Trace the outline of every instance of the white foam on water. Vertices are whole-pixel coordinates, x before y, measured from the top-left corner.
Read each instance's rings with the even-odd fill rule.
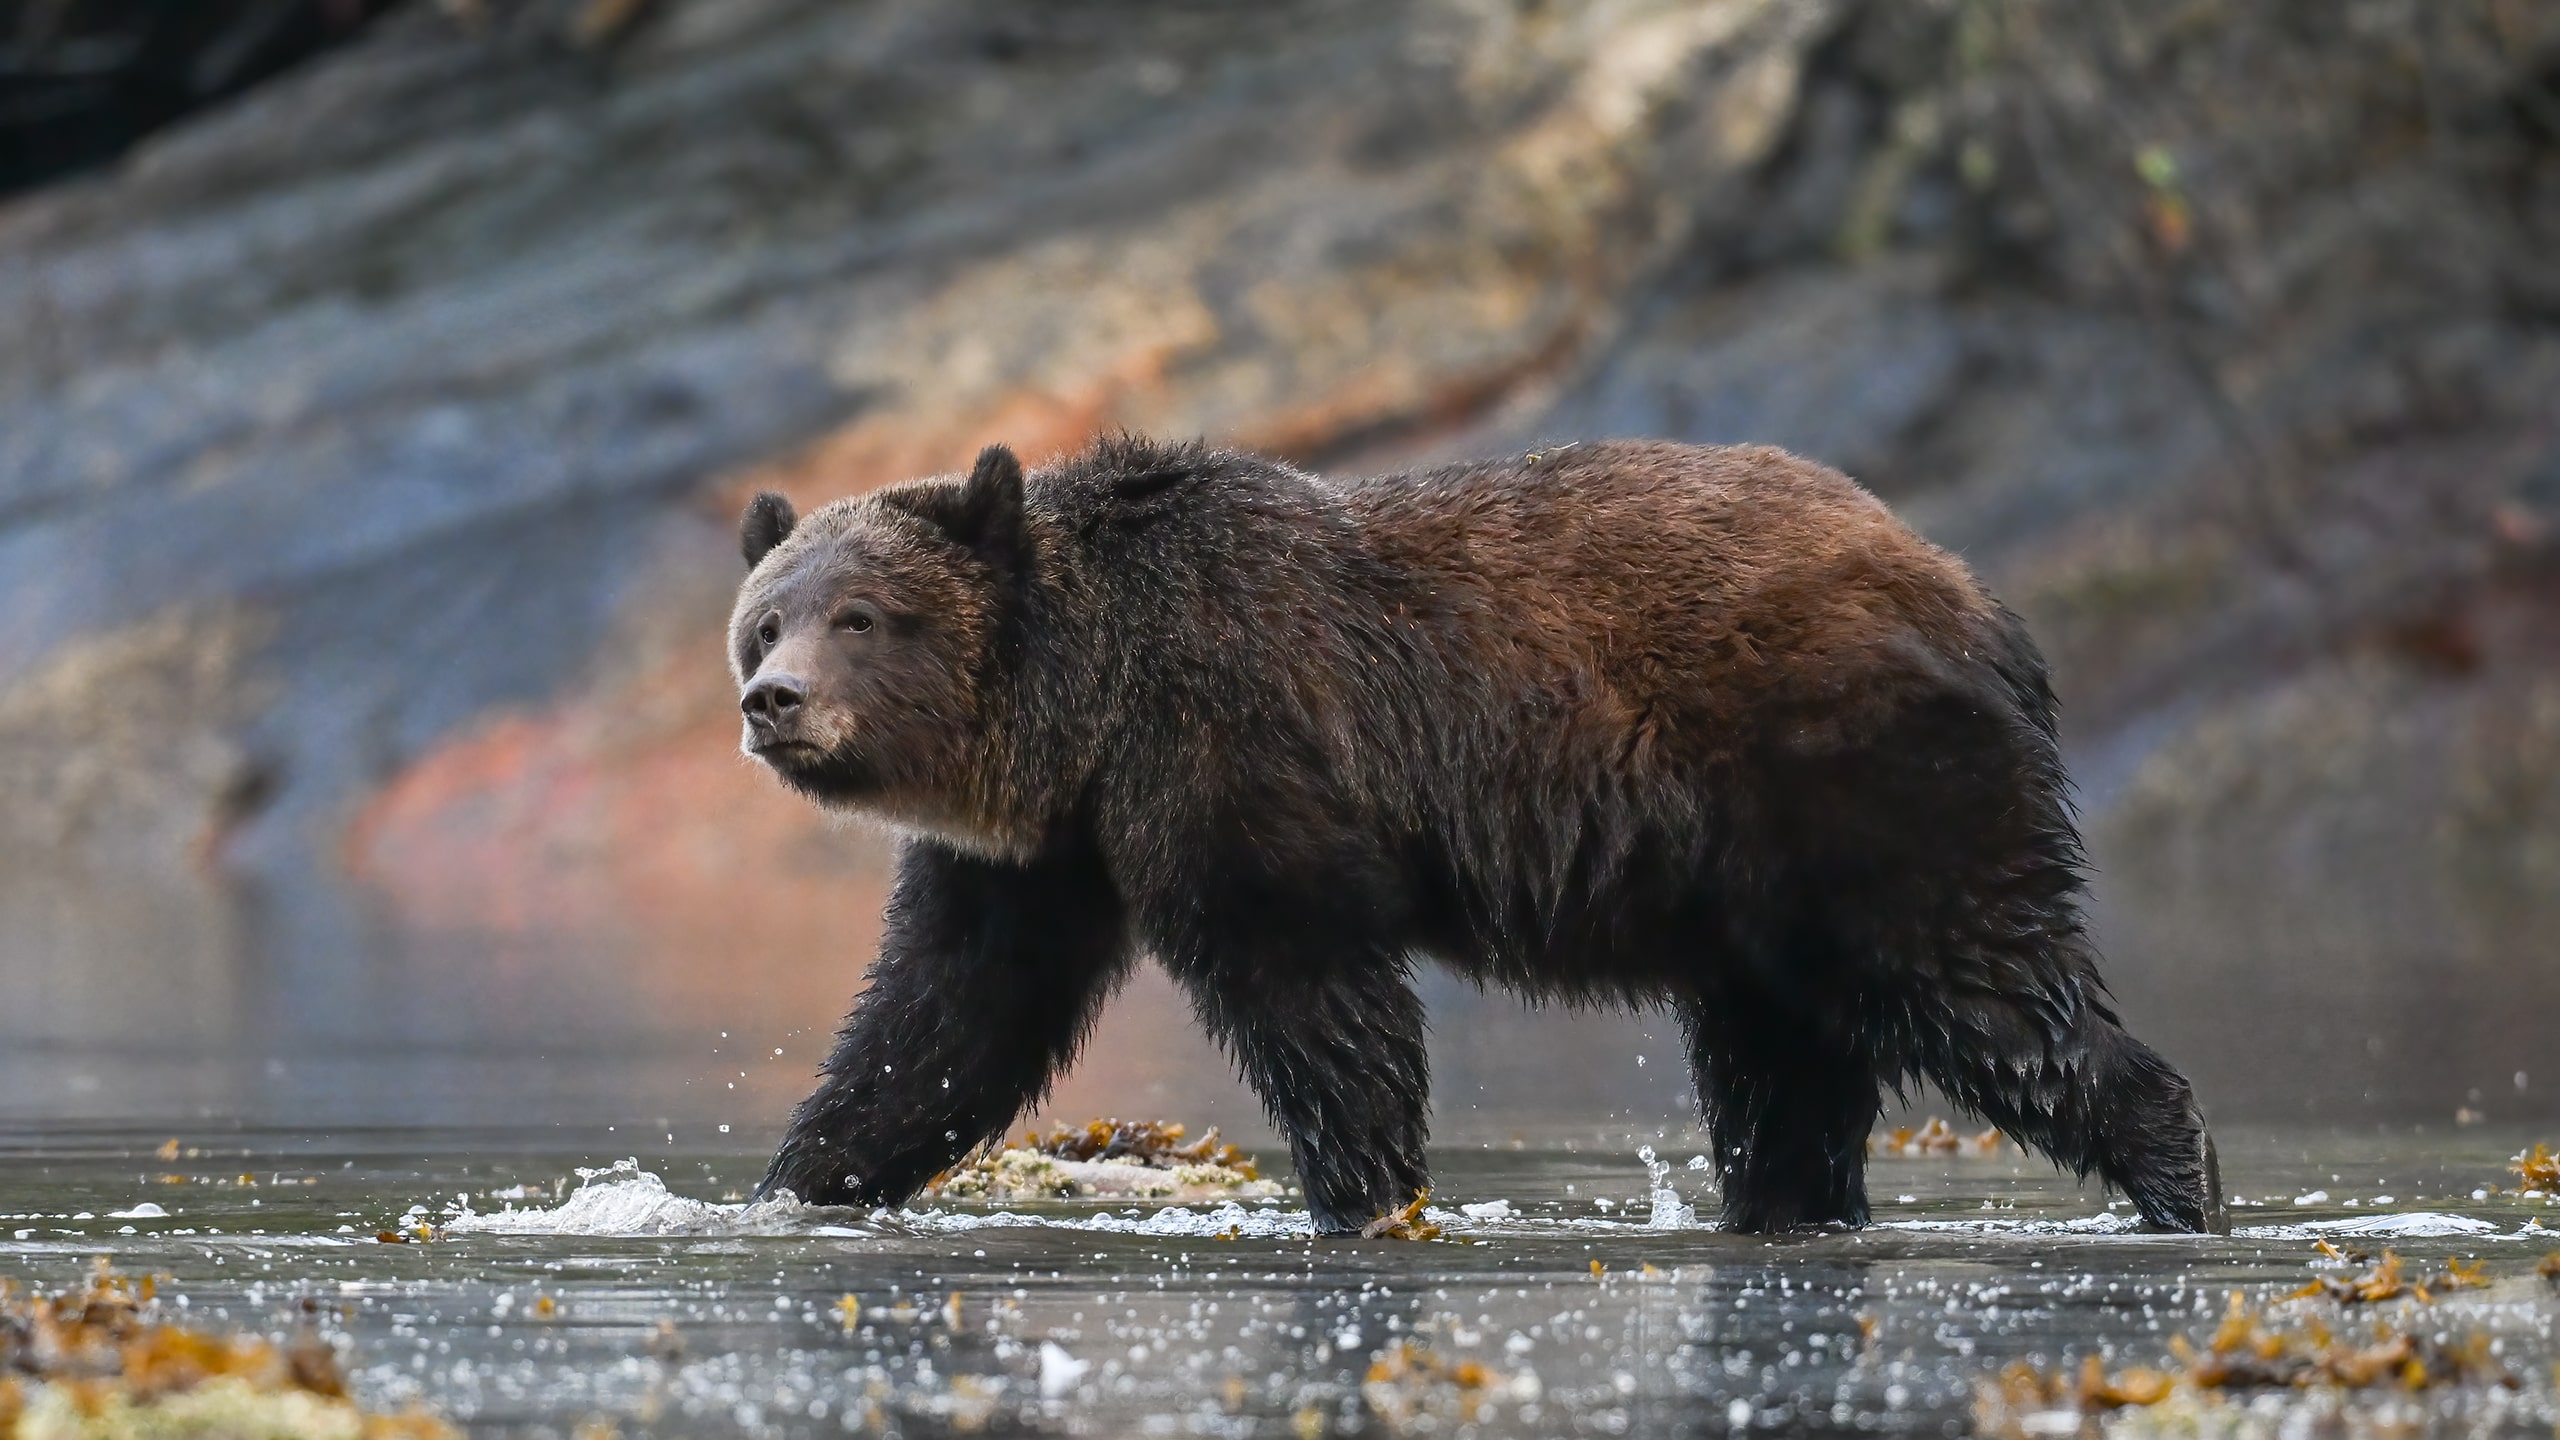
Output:
[[[1044,1340],[1040,1344],[1038,1383],[1043,1398],[1059,1398],[1072,1394],[1084,1375],[1091,1367],[1091,1362],[1080,1360],[1052,1341]]]
[[[2236,1228],[2233,1233],[2236,1238],[2305,1240],[2334,1237],[2414,1238],[2470,1236],[2518,1238],[2528,1233],[2522,1229],[2513,1237],[2499,1235],[2500,1226],[2493,1221],[2439,1212],[2419,1211],[2280,1225]]]
[[[902,1210],[897,1217],[904,1226],[926,1233],[961,1233],[983,1229],[1037,1227],[1146,1236],[1211,1238],[1232,1232],[1238,1238],[1266,1238],[1310,1235],[1312,1227],[1308,1211],[1250,1206],[1227,1202],[1207,1209],[1170,1205],[1145,1216],[1105,1213],[1086,1215],[1030,1214],[1005,1210],[983,1211]],[[1426,1218],[1445,1225],[1461,1220],[1456,1214],[1426,1210]]]
[[[2059,1220],[1998,1217],[1974,1219],[1932,1219],[1922,1218],[1875,1221],[1869,1228],[1875,1230],[1945,1234],[1969,1234],[1985,1236],[2045,1236],[2075,1234],[2123,1235],[2142,1232],[2142,1222],[2133,1216],[2103,1213]]]
[[[1226,1203],[1206,1208],[1169,1205],[1143,1217],[1104,1212],[1087,1215],[929,1209],[879,1213],[847,1224],[846,1211],[805,1206],[790,1198],[741,1203],[706,1202],[671,1192],[660,1177],[627,1158],[603,1169],[579,1169],[580,1186],[557,1206],[508,1207],[491,1213],[452,1205],[437,1222],[446,1233],[610,1237],[715,1237],[799,1234],[829,1238],[875,1238],[892,1229],[913,1233],[959,1233],[981,1229],[1035,1227],[1155,1236],[1214,1236],[1226,1232],[1259,1237],[1309,1234],[1308,1212]],[[1459,1222],[1459,1216],[1432,1214],[1444,1224]]]
[[[581,1186],[556,1207],[509,1207],[484,1214],[457,1205],[437,1223],[449,1233],[610,1236],[656,1236],[780,1234],[802,1229],[809,1209],[788,1198],[748,1203],[707,1202],[672,1193],[657,1174],[640,1169],[635,1159],[625,1159],[603,1169],[578,1169]]]
[[[1212,1237],[1233,1229],[1238,1238],[1305,1237],[1312,1230],[1307,1212],[1229,1203],[1206,1209],[1171,1205],[1144,1217],[1106,1213],[1090,1215],[1032,1214],[1010,1211],[902,1211],[896,1217],[902,1226],[921,1232],[955,1233],[983,1229],[1040,1227],[1149,1236]],[[1722,1225],[1690,1216],[1668,1228],[1654,1215],[1621,1219],[1588,1217],[1531,1218],[1502,1200],[1445,1209],[1427,1206],[1423,1217],[1454,1236],[1526,1238],[1540,1236],[1581,1235],[1632,1237],[1671,1228],[1717,1233]],[[2139,1218],[2129,1214],[2099,1213],[2060,1219],[2002,1217],[1886,1220],[1872,1223],[1870,1230],[1982,1238],[2153,1235]],[[2469,1234],[2495,1230],[2495,1225],[2435,1216],[2456,1226],[2476,1223],[2481,1229],[2329,1231],[2356,1234]],[[2299,1226],[2253,1229],[2235,1233],[2252,1237],[2302,1230]],[[2377,1225],[2408,1217],[2369,1217],[2330,1225]],[[2166,1242],[2194,1238],[2158,1231],[2155,1237]],[[822,1227],[814,1233],[849,1233]]]
[[[789,1198],[743,1203],[710,1202],[675,1194],[654,1174],[627,1158],[603,1169],[580,1169],[580,1186],[557,1206],[507,1207],[491,1213],[450,1206],[439,1222],[447,1233],[610,1237],[804,1235],[832,1238],[874,1238],[886,1232],[957,1233],[991,1229],[1034,1228],[1172,1238],[1275,1238],[1308,1236],[1312,1226],[1306,1210],[1236,1203],[1164,1206],[1149,1213],[1027,1213],[1013,1210],[911,1209],[853,1220],[845,1211],[806,1207]],[[2493,1221],[2440,1212],[2417,1211],[2235,1229],[2235,1238],[2266,1239],[2479,1237],[2534,1240],[2552,1235],[2530,1220],[2511,1235]],[[1452,1209],[1428,1208],[1425,1217],[1452,1234],[1635,1233],[1658,1228],[1717,1228],[1697,1221],[1674,1193],[1658,1195],[1648,1218],[1531,1220],[1501,1202]],[[2143,1224],[2130,1214],[2102,1213],[2067,1219],[1998,1217],[1889,1219],[1873,1224],[1876,1231],[1990,1238],[2138,1234]],[[344,1245],[346,1240],[316,1237],[256,1237],[266,1243]]]
[[[2553,1233],[2536,1228],[2531,1220],[2512,1234],[2501,1234],[2497,1222],[2441,1212],[2417,1211],[2275,1225],[2236,1227],[2231,1233],[2235,1239],[2309,1240],[2333,1237],[2406,1238],[2479,1237],[2497,1239],[2529,1239]],[[2101,1234],[2112,1235],[2146,1233],[2143,1223],[2132,1215],[2108,1213],[2067,1220],[1967,1219],[1905,1219],[1877,1221],[1871,1229],[1955,1234],[2008,1235]],[[2187,1238],[2171,1232],[2158,1232],[2159,1238],[2171,1240]]]
[[[1006,1209],[909,1209],[853,1219],[844,1210],[806,1207],[790,1199],[745,1203],[710,1202],[675,1194],[655,1175],[628,1158],[604,1169],[580,1169],[580,1187],[556,1206],[507,1207],[491,1213],[450,1205],[437,1222],[447,1234],[615,1237],[724,1237],[795,1234],[823,1238],[876,1238],[885,1233],[958,1234],[984,1230],[1039,1229],[1166,1238],[1304,1238],[1313,1232],[1307,1210],[1237,1203],[1162,1206],[1144,1215],[1109,1211],[1029,1213]],[[1472,1215],[1438,1207],[1426,1208],[1423,1218],[1451,1233],[1640,1233],[1643,1222],[1579,1219],[1525,1220],[1506,1204],[1491,1215]]]

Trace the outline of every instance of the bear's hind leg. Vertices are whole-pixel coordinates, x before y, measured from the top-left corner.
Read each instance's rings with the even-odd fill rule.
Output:
[[[2227,1234],[2229,1226],[2215,1146],[2188,1081],[2155,1052],[2108,1019],[2102,1019],[2092,1047],[2101,1055],[2089,1072],[2098,1127],[2098,1171],[2124,1192],[2150,1224],[2189,1232]]]
[[[1722,996],[1690,1005],[1685,1016],[1700,1103],[1714,1144],[1726,1228],[1759,1234],[1835,1223],[1862,1227],[1870,1217],[1865,1189],[1866,1143],[1879,1109],[1879,1083],[1867,1057],[1845,1043],[1825,1043],[1816,1026],[1776,1008]]]
[[[2148,1223],[2162,1228],[2201,1233],[2229,1232],[2214,1146],[2188,1081],[2156,1053],[2126,1032],[2106,1006],[2084,992],[2065,1012],[1992,996],[1968,996],[1921,1047],[1923,1070],[1948,1096],[2079,1175],[2095,1173],[2128,1196]]]

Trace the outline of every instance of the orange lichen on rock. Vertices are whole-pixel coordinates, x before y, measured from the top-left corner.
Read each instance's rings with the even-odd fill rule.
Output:
[[[1961,1134],[1945,1119],[1933,1116],[1920,1127],[1903,1127],[1869,1138],[1868,1147],[1870,1155],[1892,1158],[1916,1158],[1944,1155],[1987,1156],[1997,1154],[2007,1139],[1996,1127],[1969,1135]]]
[[[161,1318],[152,1279],[132,1280],[101,1262],[84,1288],[51,1295],[32,1293],[0,1279],[0,1375],[0,1440],[21,1435],[120,1436],[138,1433],[358,1437],[362,1440],[447,1440],[458,1432],[423,1411],[386,1415],[364,1411],[350,1399],[335,1350],[316,1334],[307,1333],[284,1345],[254,1335],[223,1335],[168,1323]]]

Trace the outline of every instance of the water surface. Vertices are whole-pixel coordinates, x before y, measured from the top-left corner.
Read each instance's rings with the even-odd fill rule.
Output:
[[[2515,1383],[2350,1397],[2340,1424],[2550,1435],[2559,1295],[2531,1270],[2560,1240],[2560,1204],[2497,1191],[2524,1134],[2478,1129],[2224,1133],[2240,1230],[2227,1240],[2141,1234],[2122,1207],[2020,1155],[1876,1160],[1873,1229],[1773,1239],[1725,1235],[1683,1210],[1713,1214],[1694,1129],[1555,1126],[1434,1154],[1441,1242],[1314,1240],[1295,1204],[929,1205],[892,1213],[742,1205],[771,1135],[562,1137],[554,1128],[336,1130],[19,1127],[0,1142],[0,1273],[50,1286],[74,1283],[96,1256],[162,1276],[191,1321],[280,1333],[311,1323],[343,1337],[360,1397],[382,1405],[421,1399],[481,1435],[566,1435],[586,1425],[661,1435],[1016,1432],[1117,1435],[1937,1433],[1971,1429],[1976,1384],[2009,1361],[2156,1363],[2174,1334],[2208,1335],[2231,1290],[2262,1301],[2322,1275],[2312,1241],[2399,1253],[2415,1272],[2476,1255],[2492,1285],[2394,1310],[2406,1327],[2488,1339]],[[2264,1426],[2322,1418],[2326,1402],[2291,1394],[2262,1400]]]

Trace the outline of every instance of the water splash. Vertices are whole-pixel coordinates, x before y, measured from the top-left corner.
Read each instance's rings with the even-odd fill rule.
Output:
[[[626,1158],[602,1169],[578,1168],[579,1188],[554,1207],[508,1207],[496,1212],[473,1212],[465,1202],[449,1209],[439,1224],[449,1233],[609,1236],[653,1236],[779,1234],[804,1229],[811,1210],[788,1196],[748,1203],[719,1203],[673,1194],[658,1175],[640,1168],[635,1158]]]
[[[804,1205],[789,1196],[747,1203],[710,1202],[676,1194],[655,1174],[626,1158],[604,1168],[576,1170],[581,1185],[557,1206],[511,1206],[495,1212],[476,1212],[464,1202],[449,1206],[438,1223],[446,1233],[604,1237],[802,1235],[867,1238],[894,1233],[945,1233],[1013,1227],[1041,1227],[1152,1236],[1282,1236],[1310,1233],[1308,1212],[1228,1203],[1208,1208],[1164,1207],[1145,1217],[1107,1213],[1072,1215],[933,1209],[866,1213]],[[423,1206],[412,1211],[423,1220]]]
[[[1645,1164],[1648,1176],[1651,1205],[1648,1226],[1654,1229],[1683,1229],[1693,1227],[1696,1218],[1693,1208],[1684,1201],[1670,1180],[1671,1165],[1660,1159],[1652,1146],[1648,1145],[1639,1149],[1638,1158]]]

